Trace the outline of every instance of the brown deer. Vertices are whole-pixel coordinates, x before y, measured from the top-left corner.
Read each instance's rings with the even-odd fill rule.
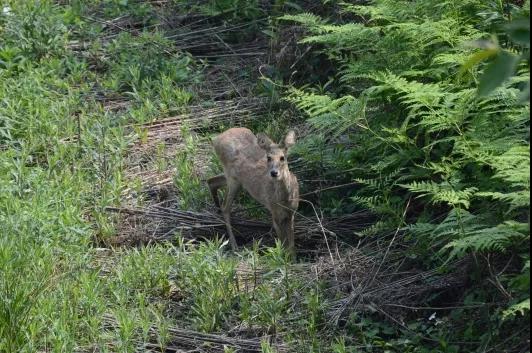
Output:
[[[299,187],[297,179],[289,170],[286,156],[289,148],[295,144],[295,131],[289,131],[281,144],[276,144],[262,132],[256,136],[248,128],[231,128],[215,138],[213,142],[214,149],[223,166],[224,173],[208,180],[208,185],[216,206],[221,208],[232,248],[236,251],[237,245],[231,226],[230,213],[232,204],[241,186],[256,200],[268,209],[271,214],[274,228],[277,235],[292,254],[294,253],[294,214],[298,207],[299,201]],[[220,206],[218,191],[222,186],[227,186],[224,204]]]

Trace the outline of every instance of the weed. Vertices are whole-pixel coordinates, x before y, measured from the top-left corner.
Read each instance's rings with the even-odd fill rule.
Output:
[[[201,244],[186,256],[182,256],[180,260],[180,266],[179,281],[182,285],[183,290],[190,294],[194,325],[201,331],[210,332],[220,329],[227,319],[233,307],[237,292],[235,278],[236,260],[223,255],[223,249],[225,245],[218,242],[213,242],[206,244]]]
[[[183,209],[197,209],[201,204],[206,202],[207,197],[207,193],[204,186],[201,181],[200,177],[196,168],[196,156],[198,152],[198,139],[186,127],[182,127],[181,130],[184,146],[182,150],[178,151],[175,162],[176,170],[176,174],[174,178],[174,182],[179,192],[180,200],[180,207]]]

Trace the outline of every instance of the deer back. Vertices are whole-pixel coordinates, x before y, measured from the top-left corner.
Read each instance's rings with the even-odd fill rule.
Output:
[[[257,138],[249,129],[243,128],[232,128],[219,135],[214,139],[213,144],[216,153],[221,160],[226,178],[228,183],[238,181],[251,195],[255,199],[268,208],[269,201],[266,196],[267,192],[266,165],[266,153],[257,143]]]

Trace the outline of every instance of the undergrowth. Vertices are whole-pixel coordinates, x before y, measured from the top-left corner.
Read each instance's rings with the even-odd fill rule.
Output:
[[[283,16],[282,20],[302,26],[307,33],[299,40],[300,45],[310,45],[315,56],[320,56],[323,66],[336,65],[337,71],[330,77],[321,77],[327,81],[325,90],[319,82],[306,81],[288,89],[285,99],[299,107],[312,131],[300,152],[308,161],[335,171],[337,183],[355,181],[358,187],[351,192],[333,195],[330,209],[337,209],[339,197],[346,212],[354,204],[372,210],[380,220],[356,235],[370,237],[396,228],[405,209],[408,222],[402,230],[411,245],[409,255],[428,268],[441,267],[453,259],[471,256],[483,259],[471,275],[477,286],[462,294],[464,299],[474,295],[497,303],[497,308],[489,313],[490,321],[471,323],[468,330],[448,333],[459,341],[480,340],[474,348],[457,345],[455,350],[484,351],[490,346],[504,340],[514,326],[529,325],[529,208],[530,204],[529,77],[529,2],[522,4],[493,1],[416,1],[412,2],[377,0],[364,5],[338,3],[340,16],[326,19],[309,12]],[[508,266],[496,275],[492,269],[499,266],[489,262],[494,257],[508,261]],[[451,314],[452,320],[469,320],[461,311]],[[489,282],[500,283],[490,288]],[[519,346],[519,337],[512,344]]]

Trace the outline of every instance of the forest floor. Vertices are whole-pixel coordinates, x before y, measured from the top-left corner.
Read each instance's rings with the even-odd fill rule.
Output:
[[[417,268],[404,253],[404,231],[400,223],[395,230],[368,239],[355,235],[375,222],[374,214],[364,209],[336,215],[325,214],[319,205],[324,191],[343,187],[327,182],[327,171],[312,169],[302,155],[290,155],[290,168],[300,179],[302,200],[295,224],[297,260],[293,261],[274,238],[268,213],[243,192],[233,210],[233,224],[240,249],[236,254],[229,252],[224,221],[212,201],[205,181],[222,170],[212,150],[211,137],[230,127],[245,126],[279,139],[288,128],[295,128],[302,138],[310,129],[294,107],[280,99],[271,68],[280,64],[286,53],[297,51],[295,32],[288,32],[274,44],[265,17],[249,21],[229,21],[191,9],[178,11],[170,1],[146,1],[127,5],[104,1],[82,6],[48,3],[40,8],[13,3],[0,26],[23,26],[24,17],[43,26],[39,34],[31,33],[25,60],[8,67],[9,50],[2,51],[6,73],[0,86],[6,102],[1,114],[27,117],[8,120],[0,126],[1,157],[0,172],[6,195],[0,194],[1,220],[9,236],[1,239],[0,263],[5,269],[0,286],[0,295],[7,298],[0,309],[0,352],[390,352],[415,351],[413,347],[440,347],[442,352],[452,352],[453,343],[435,339],[439,326],[447,322],[440,313],[452,311],[453,296],[466,284],[469,259],[449,261],[447,272]],[[32,56],[39,49],[48,54]],[[24,95],[24,103],[15,104]]]

